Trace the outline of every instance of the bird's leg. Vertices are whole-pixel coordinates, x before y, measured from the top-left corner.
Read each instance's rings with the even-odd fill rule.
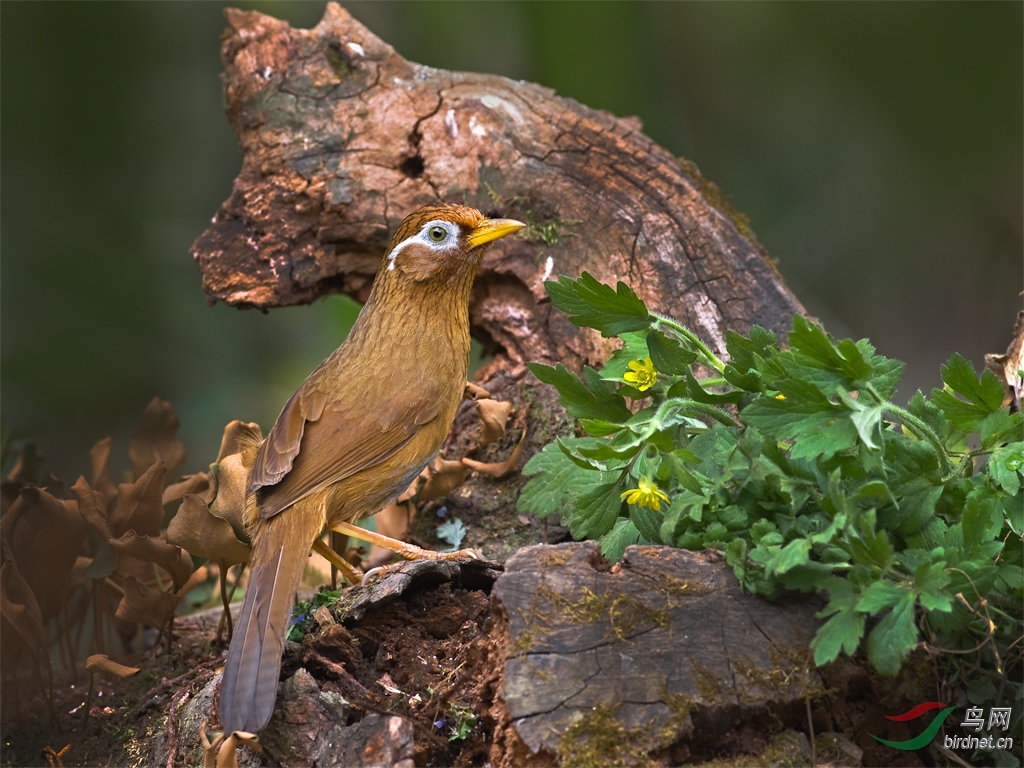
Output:
[[[406,560],[414,560],[425,559],[455,561],[465,559],[481,559],[480,555],[473,550],[467,549],[450,552],[439,552],[425,549],[346,523],[337,523],[331,526],[331,530],[340,533],[371,543],[394,552]],[[380,573],[379,569],[372,569]]]
[[[313,540],[312,550],[321,555],[336,568],[350,584],[357,585],[362,582],[363,576],[357,569],[345,560],[337,553],[323,542],[320,538]]]

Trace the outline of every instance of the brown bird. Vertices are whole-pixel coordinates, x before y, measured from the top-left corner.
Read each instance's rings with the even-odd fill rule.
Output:
[[[268,436],[242,460],[252,464],[244,515],[252,543],[250,582],[230,646],[220,693],[219,714],[224,730],[257,732],[267,724],[274,709],[283,648],[294,598],[311,544],[354,579],[351,567],[317,540],[324,528],[354,534],[353,523],[379,511],[395,500],[430,461],[449,431],[463,394],[468,371],[470,344],[468,305],[472,283],[488,244],[525,226],[510,219],[488,219],[471,207],[447,204],[422,207],[404,219],[391,239],[367,301],[345,342],[310,374],[286,404]],[[387,547],[409,558],[467,556],[463,553],[433,553],[359,530],[359,537]]]

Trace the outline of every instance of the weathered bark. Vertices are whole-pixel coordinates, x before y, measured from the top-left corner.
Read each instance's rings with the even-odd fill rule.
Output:
[[[530,225],[523,236],[498,243],[486,258],[474,291],[471,310],[474,334],[506,363],[558,359],[573,367],[606,359],[609,343],[575,327],[545,301],[544,278],[587,271],[604,281],[624,280],[655,310],[673,315],[721,351],[725,329],[745,331],[754,323],[784,333],[792,314],[802,310],[745,226],[690,162],[678,160],[643,134],[637,118],[620,118],[556,95],[551,89],[492,75],[448,72],[408,62],[336,4],[329,3],[323,20],[312,30],[294,30],[285,22],[254,12],[227,10],[228,27],[222,43],[227,111],[243,152],[243,166],[230,196],[193,248],[208,296],[234,305],[264,308],[307,302],[337,290],[364,299],[391,229],[413,208],[443,199],[469,203],[483,210],[521,218]]]
[[[720,554],[655,547],[629,547],[620,565],[605,561],[593,541],[523,549],[502,568],[478,561],[405,563],[378,582],[347,590],[341,600],[321,612],[301,644],[289,642],[274,716],[260,735],[262,757],[240,748],[241,765],[409,767],[415,764],[522,766],[587,765],[664,766],[728,758],[745,765],[805,765],[810,763],[837,765],[890,764],[893,756],[869,737],[869,731],[890,739],[907,739],[906,725],[886,720],[880,712],[903,712],[934,684],[930,676],[906,673],[897,680],[880,680],[847,659],[816,670],[807,644],[818,625],[816,601],[789,596],[773,604],[743,593]],[[139,734],[126,745],[123,765],[191,765],[200,763],[199,726],[213,711],[220,679],[207,667],[167,702],[155,703],[147,724],[126,720],[122,726]],[[475,718],[470,737],[450,740],[442,727],[457,702]],[[164,734],[169,728],[177,735],[173,748]],[[427,671],[440,663],[443,680]],[[914,753],[900,765],[918,765]]]

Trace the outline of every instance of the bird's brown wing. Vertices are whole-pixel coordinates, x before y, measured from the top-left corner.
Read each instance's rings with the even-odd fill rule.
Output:
[[[437,417],[439,410],[436,391],[422,391],[410,402],[407,396],[375,407],[361,403],[359,408],[326,401],[325,397],[314,391],[308,394],[301,388],[286,405],[257,455],[250,479],[249,493],[259,490],[260,515],[264,518],[272,517],[305,496],[386,460],[408,443],[422,426]]]

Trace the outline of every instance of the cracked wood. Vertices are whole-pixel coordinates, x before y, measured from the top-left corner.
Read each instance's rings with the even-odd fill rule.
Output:
[[[747,331],[754,323],[782,333],[800,306],[744,226],[721,203],[721,196],[687,161],[680,161],[643,134],[639,120],[595,110],[538,85],[485,74],[448,72],[408,62],[333,2],[315,29],[299,30],[264,14],[229,9],[222,45],[227,112],[243,151],[243,166],[230,196],[192,248],[209,298],[235,305],[267,308],[306,302],[338,290],[364,300],[391,230],[413,208],[442,199],[469,203],[488,213],[515,216],[530,224],[523,237],[500,242],[487,256],[474,291],[471,309],[474,334],[512,368],[530,360],[561,360],[573,368],[607,359],[611,342],[572,325],[545,300],[543,278],[588,271],[604,282],[627,281],[652,310],[676,316],[721,352],[725,330]]]
[[[603,559],[595,542],[524,548],[508,562],[493,591],[494,609],[509,622],[503,685],[504,698],[513,727],[530,752],[558,753],[561,739],[571,727],[605,706],[646,751],[662,750],[692,736],[707,742],[732,739],[739,724],[760,717],[800,718],[806,696],[819,696],[825,691],[807,648],[817,626],[813,601],[780,600],[774,605],[743,592],[721,557],[711,551],[699,553],[660,547],[628,547],[621,564],[613,566]]]

